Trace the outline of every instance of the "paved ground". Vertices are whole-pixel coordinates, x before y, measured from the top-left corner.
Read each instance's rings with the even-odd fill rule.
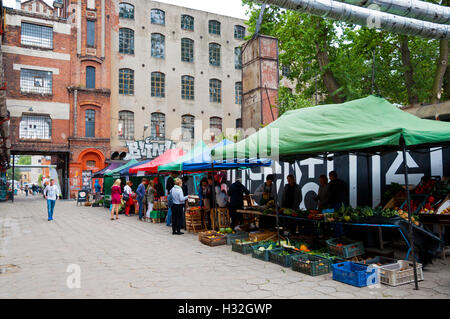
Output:
[[[166,224],[152,224],[139,222],[136,217],[122,217],[117,221],[110,221],[105,208],[77,207],[73,201],[57,201],[54,222],[48,222],[46,216],[46,204],[42,199],[19,197],[15,203],[0,203],[0,298],[234,298],[375,298],[450,298],[450,258],[439,260],[425,270],[425,281],[421,282],[419,291],[415,291],[411,284],[394,288],[383,285],[379,288],[358,288],[332,281],[331,274],[316,277],[312,277],[266,262],[232,252],[230,246],[210,247],[201,244],[195,235],[173,236]],[[72,264],[79,265],[81,273],[81,288],[68,289],[67,279],[74,274],[66,271]]]

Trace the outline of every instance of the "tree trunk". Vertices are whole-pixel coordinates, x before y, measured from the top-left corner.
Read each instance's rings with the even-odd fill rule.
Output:
[[[443,93],[442,98],[445,100],[450,100],[450,70],[448,67],[445,73],[443,83],[444,81],[443,88]]]
[[[400,48],[404,70],[404,74],[408,97],[408,104],[413,105],[418,104],[418,97],[415,90],[415,84],[413,74],[414,74],[412,64],[411,65],[410,52],[408,42],[408,36],[401,35],[399,36],[400,44]]]
[[[316,42],[317,56],[318,61],[320,69],[323,73],[323,77],[324,84],[328,92],[334,103],[342,103],[346,101],[345,95],[341,92],[337,92],[340,87],[332,71],[329,67],[329,57],[328,52],[327,37],[328,31],[326,27],[322,25],[320,20],[318,20],[323,18],[318,18],[317,25],[318,30],[320,30],[319,40]]]
[[[449,43],[448,39],[441,39],[440,42],[440,54],[439,58],[437,62],[437,67],[433,84],[432,90],[432,94],[431,103],[434,104],[439,102],[441,98],[441,91],[445,74],[448,68]]]

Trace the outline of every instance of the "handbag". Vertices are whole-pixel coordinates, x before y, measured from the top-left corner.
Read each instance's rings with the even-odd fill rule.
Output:
[[[122,198],[125,202],[128,202],[129,200],[129,194],[124,192]]]
[[[174,204],[173,201],[172,193],[171,191],[167,197],[168,205],[169,208],[172,208]]]

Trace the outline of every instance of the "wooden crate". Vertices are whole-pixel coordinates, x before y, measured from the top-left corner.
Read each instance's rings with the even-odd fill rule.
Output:
[[[199,210],[191,211],[188,209],[185,214],[186,228],[187,231],[197,233],[205,230],[204,228],[204,224],[202,218],[202,211]]]
[[[204,244],[212,247],[222,245],[226,245],[226,236],[222,235],[216,235],[219,237],[215,238],[211,238],[206,236],[204,236],[200,238],[200,242],[201,242]]]
[[[406,197],[403,193],[403,191],[399,191],[383,208],[384,209],[393,209],[396,207],[400,207],[406,199]]]
[[[276,236],[277,234],[276,232],[268,231],[260,231],[262,232],[253,233],[249,233],[249,239],[252,241],[256,241],[258,242],[263,240],[267,240],[272,238]]]
[[[151,218],[151,222],[154,223],[161,223],[161,218]]]

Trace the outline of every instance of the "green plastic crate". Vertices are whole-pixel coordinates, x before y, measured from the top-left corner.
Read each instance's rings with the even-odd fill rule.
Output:
[[[252,247],[252,257],[258,259],[265,261],[269,261],[269,251],[271,250],[265,250],[263,251],[257,250],[261,247],[267,248],[271,245],[276,248],[276,243],[260,243],[262,244],[254,245]]]
[[[296,271],[312,276],[316,276],[325,274],[330,273],[332,269],[331,267],[332,263],[329,259],[323,258],[317,256],[305,254],[294,256],[290,259],[292,259],[292,270]]]
[[[300,253],[295,252],[291,249],[287,249],[280,247],[282,248],[277,248],[270,251],[269,252],[269,261],[280,265],[284,267],[291,267],[292,263],[292,257],[295,256],[300,255]],[[286,251],[290,253],[290,255],[286,255],[280,256],[279,254],[283,252],[284,251]]]

